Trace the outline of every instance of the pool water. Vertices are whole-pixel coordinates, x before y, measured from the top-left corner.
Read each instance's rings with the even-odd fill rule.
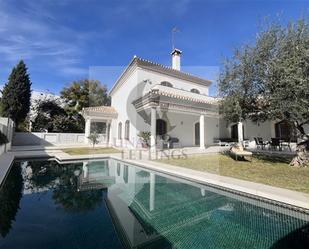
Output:
[[[88,161],[77,163],[59,164],[55,161],[39,160],[27,160],[15,162],[0,190],[0,248],[50,249],[101,248],[219,248],[309,248],[309,214],[302,212],[298,212],[275,205],[212,187],[180,179],[111,159],[99,161]]]

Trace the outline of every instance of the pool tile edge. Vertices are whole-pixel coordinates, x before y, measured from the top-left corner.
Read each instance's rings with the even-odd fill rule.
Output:
[[[152,170],[182,178],[193,181],[203,184],[207,185],[208,184],[224,188],[232,191],[239,192],[250,195],[256,197],[260,197],[274,203],[279,202],[280,204],[302,209],[306,212],[309,212],[309,194],[304,193],[276,187],[266,185],[247,181],[229,177],[217,175],[209,173],[203,172],[198,171],[156,162],[152,161],[144,161],[122,160],[122,161],[136,165],[147,169]],[[113,159],[119,160],[119,158],[115,158]]]

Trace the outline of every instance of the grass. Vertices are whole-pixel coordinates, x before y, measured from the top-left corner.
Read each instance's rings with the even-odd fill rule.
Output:
[[[63,149],[61,150],[71,155],[79,155],[96,154],[108,154],[117,153],[121,153],[121,151],[117,149],[110,147],[97,147],[93,148],[87,147],[81,147],[77,148],[73,148]]]
[[[219,154],[212,154],[210,155],[205,155],[176,159],[165,159],[159,160],[159,162],[192,169],[240,179],[255,182],[302,192],[309,193],[309,168],[294,168],[289,166],[288,164],[292,158],[284,158],[261,156],[254,156],[252,163],[248,161],[236,161],[227,155]]]

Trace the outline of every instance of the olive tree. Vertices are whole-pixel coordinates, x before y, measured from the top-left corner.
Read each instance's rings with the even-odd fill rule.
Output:
[[[309,123],[309,26],[308,19],[301,19],[295,22],[291,22],[286,26],[276,23],[272,23],[262,30],[258,35],[255,43],[246,45],[236,50],[233,56],[225,61],[219,80],[219,90],[222,97],[220,110],[226,119],[234,122],[248,119],[261,122],[268,120],[285,120],[290,122],[298,132],[297,155],[291,162],[290,165],[295,166],[305,166],[309,165],[309,158],[308,154],[309,146],[309,135],[305,133],[304,125]]]

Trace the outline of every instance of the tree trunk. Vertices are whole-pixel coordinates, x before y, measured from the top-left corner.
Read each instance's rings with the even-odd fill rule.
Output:
[[[304,123],[300,124],[297,122],[296,121],[295,126],[299,132],[299,133],[301,140],[301,141],[297,143],[296,150],[297,155],[294,157],[290,163],[290,166],[299,167],[308,167],[309,165],[309,135],[305,133],[303,126]]]

